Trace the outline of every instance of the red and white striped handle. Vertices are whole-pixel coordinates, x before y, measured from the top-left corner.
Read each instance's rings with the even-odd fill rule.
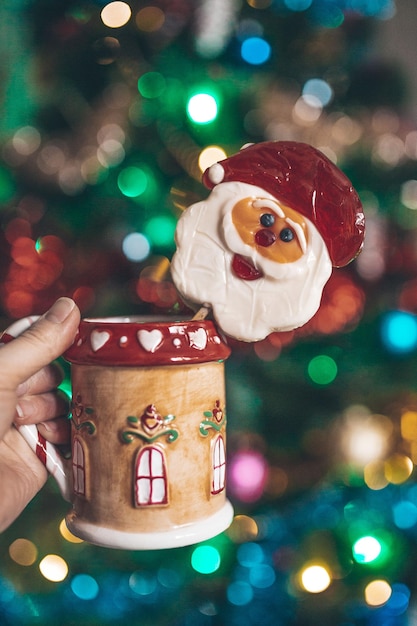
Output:
[[[15,425],[19,432],[39,459],[44,465],[49,473],[54,476],[63,497],[70,502],[70,489],[69,482],[63,459],[56,447],[44,438],[35,425],[21,425],[19,426]],[[35,322],[39,319],[39,316],[31,316],[19,320],[13,323],[10,327],[5,330],[0,339],[0,345],[9,343],[19,335],[29,328]]]

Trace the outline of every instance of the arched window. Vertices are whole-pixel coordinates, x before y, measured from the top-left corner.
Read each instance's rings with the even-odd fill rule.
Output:
[[[86,496],[85,471],[85,455],[82,443],[78,437],[75,437],[73,443],[73,453],[72,457],[73,459],[72,463],[73,471],[73,489],[76,494]]]
[[[212,475],[212,481],[211,494],[217,494],[224,490],[225,486],[226,458],[225,460],[225,447],[223,437],[219,434],[214,442],[212,450],[212,464],[213,468]]]
[[[167,478],[165,458],[163,453],[158,447],[147,446],[141,449],[137,457],[136,466],[135,491],[135,502],[136,506],[160,505],[168,503],[167,486]]]

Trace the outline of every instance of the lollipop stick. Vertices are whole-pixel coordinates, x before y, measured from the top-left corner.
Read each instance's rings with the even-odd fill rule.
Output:
[[[205,303],[196,313],[192,318],[193,321],[197,321],[204,320],[210,312],[211,308],[210,305]]]

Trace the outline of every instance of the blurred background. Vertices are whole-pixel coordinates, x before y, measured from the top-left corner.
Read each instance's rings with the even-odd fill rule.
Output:
[[[73,296],[85,315],[184,312],[169,276],[176,221],[184,208],[207,195],[200,181],[203,169],[251,141],[300,139],[322,150],[350,177],[363,202],[368,222],[363,254],[347,269],[333,271],[318,314],[300,331],[272,335],[254,346],[231,341],[232,355],[227,362],[229,496],[236,510],[230,530],[203,544],[172,550],[130,552],[94,547],[69,535],[62,523],[67,507],[52,480],[0,539],[0,623],[9,626],[53,625],[286,626],[404,626],[417,624],[417,486],[415,480],[417,449],[417,77],[415,30],[417,7],[415,0],[135,0],[123,2],[73,0],[2,0],[0,7],[0,321],[3,329],[13,320],[46,310],[59,295]]]

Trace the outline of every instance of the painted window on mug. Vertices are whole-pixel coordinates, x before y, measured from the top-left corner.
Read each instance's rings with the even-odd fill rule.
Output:
[[[82,443],[78,437],[75,437],[73,444],[73,459],[72,463],[73,471],[73,489],[76,494],[86,496],[85,465],[85,455]]]
[[[141,449],[137,457],[136,466],[135,495],[135,500],[136,506],[143,506],[167,504],[168,500],[167,489],[167,477],[165,456],[159,448],[151,446],[147,446]]]
[[[211,494],[217,494],[224,490],[225,486],[226,461],[225,452],[225,446],[223,437],[220,434],[215,440],[212,449],[212,483]]]

